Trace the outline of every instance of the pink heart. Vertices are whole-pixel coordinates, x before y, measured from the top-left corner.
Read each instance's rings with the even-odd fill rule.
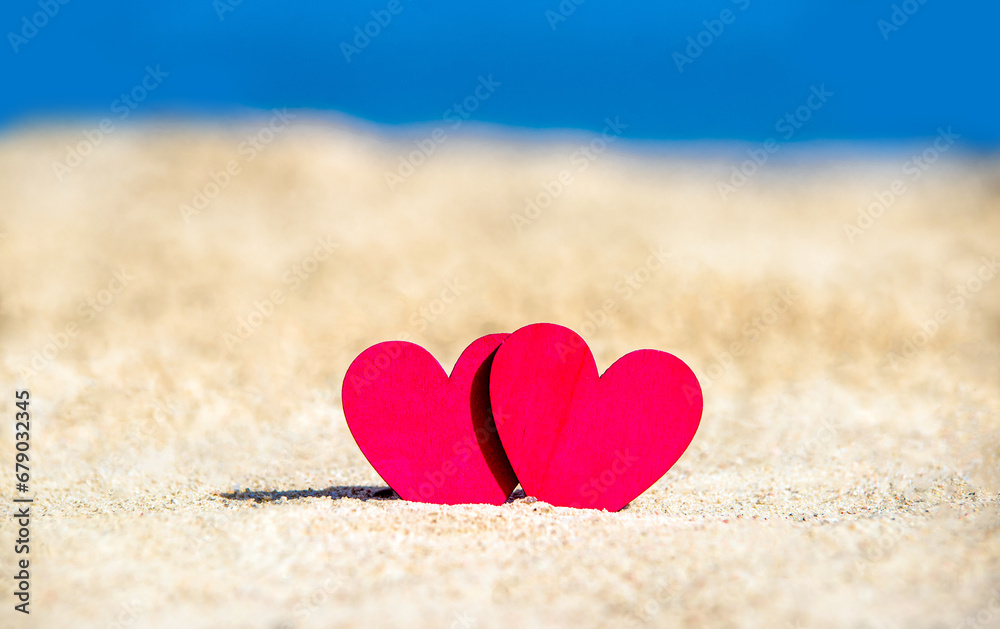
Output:
[[[498,432],[510,462],[526,494],[558,506],[620,510],[664,475],[683,453],[694,437],[703,411],[702,391],[695,375],[683,361],[668,353],[655,350],[637,350],[619,359],[599,378],[594,357],[582,337],[562,326],[542,323],[526,326],[509,335],[496,354],[491,371],[490,394]]]
[[[490,409],[489,374],[495,352],[507,334],[493,334],[478,339],[466,348],[456,363],[450,378],[435,358],[420,346],[403,341],[384,342],[368,348],[353,361],[346,374],[342,390],[343,407],[349,428],[361,451],[386,483],[403,499],[438,504],[480,503],[503,504],[518,483],[497,434]]]

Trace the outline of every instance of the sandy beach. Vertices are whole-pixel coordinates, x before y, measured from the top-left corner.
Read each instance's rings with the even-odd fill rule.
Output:
[[[949,151],[928,163],[912,161],[933,143],[895,152],[794,157],[790,147],[733,187],[734,160],[682,147],[673,153],[614,141],[598,151],[590,136],[504,137],[494,133],[448,137],[428,156],[412,158],[421,137],[391,138],[369,128],[327,123],[301,114],[274,133],[264,118],[226,127],[183,121],[118,128],[76,159],[66,153],[85,140],[79,125],[22,128],[0,136],[0,324],[5,512],[0,528],[1,627],[240,627],[297,628],[720,627],[819,628],[1000,627],[1000,161]],[[705,414],[691,447],[667,475],[620,513],[556,508],[517,493],[505,506],[442,506],[398,501],[362,456],[346,427],[339,396],[344,373],[355,355],[378,341],[407,338],[429,349],[448,370],[473,338],[541,321],[560,323],[584,335],[602,371],[623,354],[646,347],[669,351],[689,363],[705,388]],[[31,391],[31,615],[15,613],[14,429],[14,389]]]

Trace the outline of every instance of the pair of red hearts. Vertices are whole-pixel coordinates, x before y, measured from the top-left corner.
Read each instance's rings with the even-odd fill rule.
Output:
[[[353,361],[345,377],[342,394],[345,417],[357,444],[376,471],[403,499],[438,504],[480,503],[503,504],[519,481],[525,494],[558,506],[620,510],[668,472],[689,445],[699,425],[703,406],[702,391],[695,375],[685,363],[671,354],[655,350],[637,350],[619,359],[600,378],[591,352],[582,337],[562,326],[540,322],[508,334],[492,334],[475,340],[462,354],[449,377],[432,355],[418,345],[402,341],[384,342],[367,349]]]

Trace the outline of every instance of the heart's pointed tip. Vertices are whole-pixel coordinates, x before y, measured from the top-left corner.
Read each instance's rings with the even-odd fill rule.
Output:
[[[499,500],[494,496],[487,497],[479,496],[459,498],[456,497],[439,499],[423,499],[417,498],[413,499],[401,498],[401,500],[418,504],[444,506],[488,506],[499,507],[504,505],[508,499]]]

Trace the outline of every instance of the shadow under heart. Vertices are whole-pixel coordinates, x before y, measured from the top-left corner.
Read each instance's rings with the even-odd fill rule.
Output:
[[[255,490],[249,489],[217,494],[221,497],[232,500],[251,500],[259,503],[306,498],[318,498],[327,497],[332,499],[353,498],[363,501],[374,500],[398,500],[399,496],[388,486],[332,486],[324,489],[278,490]]]

